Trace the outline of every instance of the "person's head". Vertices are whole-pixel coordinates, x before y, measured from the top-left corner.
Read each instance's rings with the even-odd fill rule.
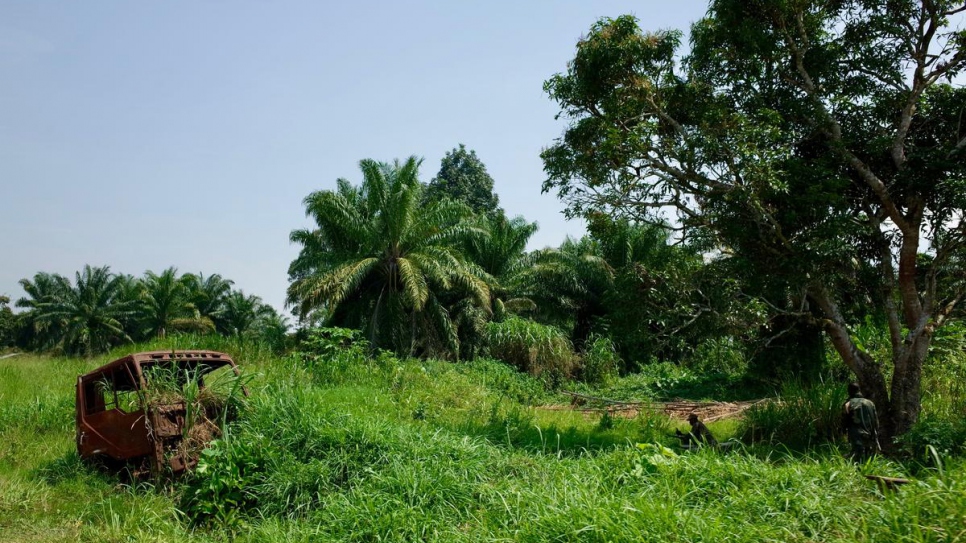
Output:
[[[848,385],[848,395],[851,397],[861,396],[861,390],[859,385],[857,382],[853,382]]]
[[[692,413],[688,416],[687,421],[692,425],[696,424],[698,421],[698,416],[694,413]]]

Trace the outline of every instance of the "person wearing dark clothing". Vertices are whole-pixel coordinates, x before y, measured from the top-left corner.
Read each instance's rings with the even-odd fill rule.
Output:
[[[719,444],[710,431],[704,423],[700,421],[695,413],[691,413],[687,419],[691,427],[692,442],[698,443],[713,447],[715,447]]]
[[[856,461],[863,461],[875,454],[879,449],[878,436],[877,432],[878,426],[876,408],[873,402],[863,397],[858,383],[850,383],[848,389],[849,399],[843,404],[842,413],[842,425],[852,447],[851,457]]]

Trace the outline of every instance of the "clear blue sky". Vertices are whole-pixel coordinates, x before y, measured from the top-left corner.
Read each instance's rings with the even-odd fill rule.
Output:
[[[686,28],[705,12],[705,1],[546,0],[471,2],[444,1],[272,2],[215,1],[115,2],[6,0],[0,6],[0,293],[15,299],[23,295],[17,281],[41,271],[71,275],[85,264],[111,266],[113,271],[138,275],[176,265],[180,272],[219,273],[281,310],[287,285],[287,267],[298,251],[288,241],[289,231],[309,225],[301,201],[310,191],[333,188],[338,177],[359,181],[357,162],[363,158],[390,160],[415,154],[425,158],[421,177],[427,181],[437,172],[442,155],[462,142],[476,151],[494,178],[501,204],[511,216],[520,214],[541,225],[530,248],[559,244],[566,235],[581,236],[583,224],[564,221],[557,198],[539,193],[544,178],[539,154],[565,127],[553,118],[558,110],[542,91],[542,81],[565,68],[579,37],[600,17],[636,13],[645,29]]]

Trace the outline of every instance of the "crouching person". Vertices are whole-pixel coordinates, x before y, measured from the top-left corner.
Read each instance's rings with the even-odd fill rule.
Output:
[[[696,448],[701,446],[718,447],[718,442],[704,423],[700,421],[698,417],[695,413],[691,413],[687,419],[691,427],[690,433],[685,434],[676,429],[676,435],[681,441],[683,447],[687,449]]]

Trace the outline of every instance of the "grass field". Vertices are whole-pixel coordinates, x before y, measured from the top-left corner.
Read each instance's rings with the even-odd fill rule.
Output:
[[[223,341],[174,338],[160,347],[204,347],[229,351],[252,377],[250,402],[225,439],[208,450],[194,475],[176,483],[129,483],[90,469],[75,456],[73,438],[73,384],[75,376],[121,353],[86,361],[25,355],[0,361],[0,542],[306,541],[966,541],[966,464],[955,457],[911,473],[905,466],[881,459],[859,468],[844,460],[838,448],[826,446],[795,454],[764,444],[734,451],[675,452],[668,434],[685,425],[650,415],[628,420],[588,418],[571,412],[536,410],[532,405],[552,401],[535,382],[491,361],[460,364],[351,356],[308,364],[295,356],[276,358],[264,351]],[[862,473],[913,477],[915,482],[883,495]],[[737,431],[734,422],[710,426],[722,439]]]

